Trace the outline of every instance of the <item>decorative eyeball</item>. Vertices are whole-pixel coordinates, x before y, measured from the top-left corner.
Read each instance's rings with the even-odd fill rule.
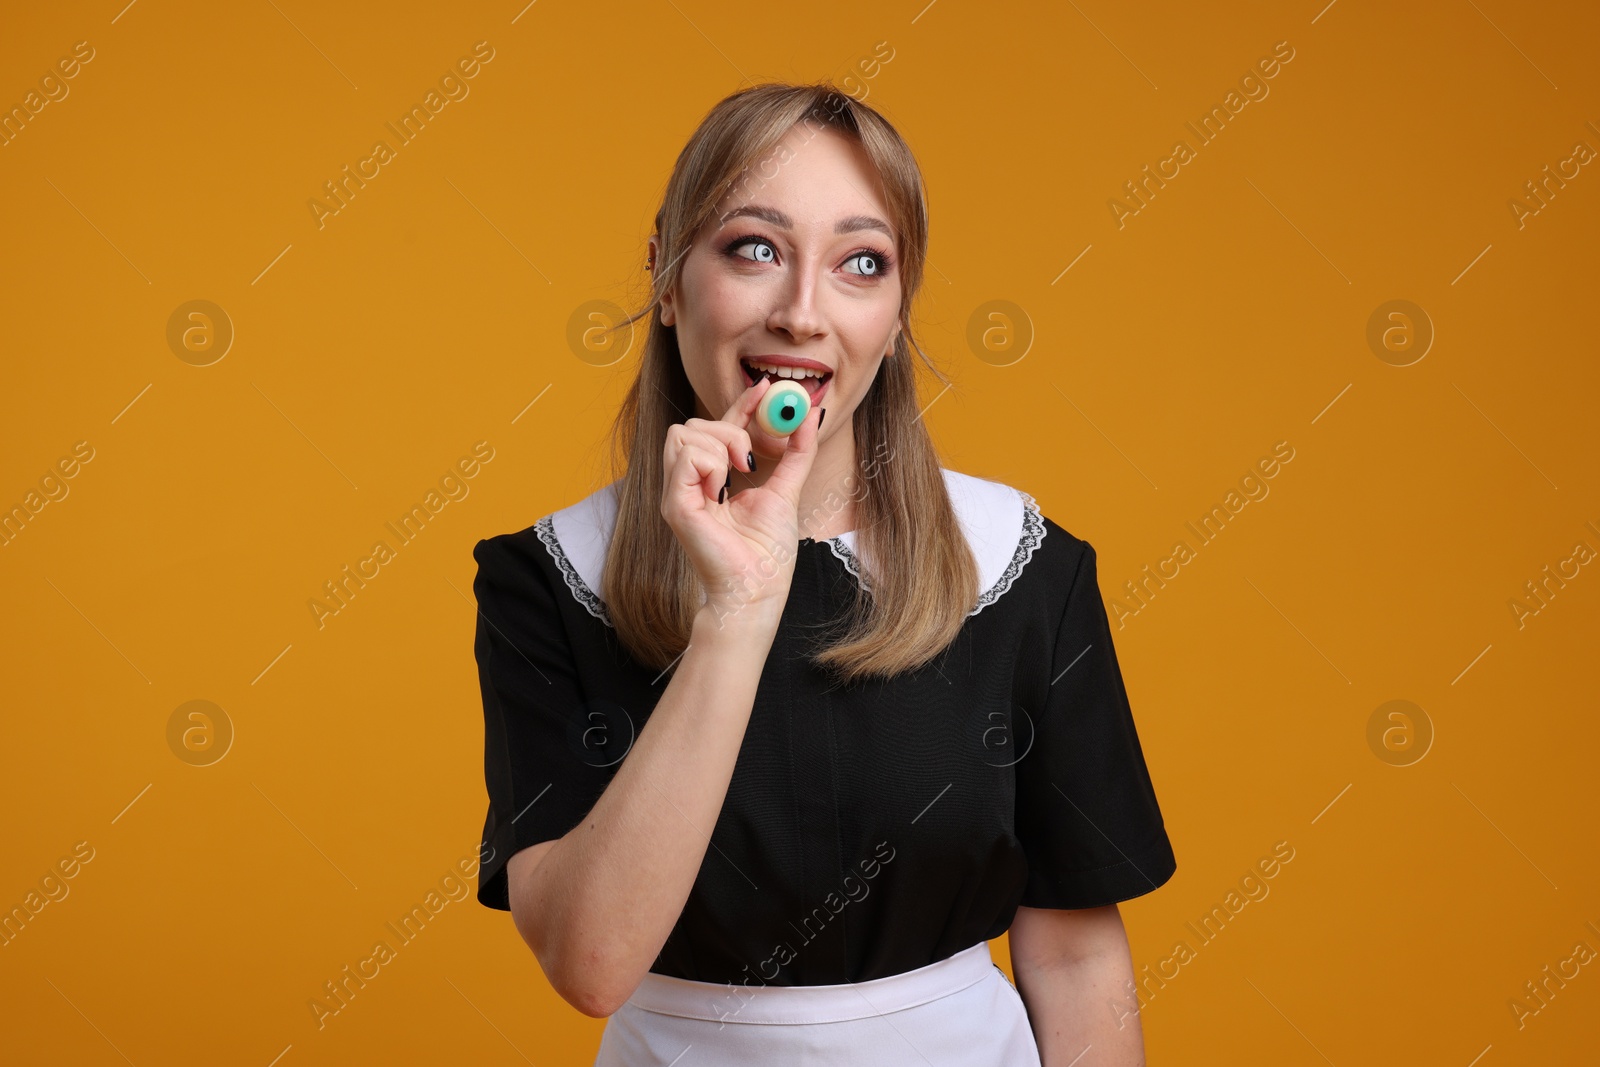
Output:
[[[810,396],[806,389],[792,380],[780,380],[773,383],[760,399],[755,413],[757,424],[765,431],[773,436],[784,437],[796,431],[808,415],[810,408]]]

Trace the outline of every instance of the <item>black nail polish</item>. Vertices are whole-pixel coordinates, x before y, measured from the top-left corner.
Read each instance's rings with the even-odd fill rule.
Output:
[[[751,472],[755,472],[757,468],[756,461],[752,451],[747,453],[748,464]]]
[[[825,417],[825,408],[819,409],[819,417],[817,426],[819,433],[822,422]]]
[[[725,502],[727,490],[727,486],[723,486],[719,491],[718,500],[719,504]]]

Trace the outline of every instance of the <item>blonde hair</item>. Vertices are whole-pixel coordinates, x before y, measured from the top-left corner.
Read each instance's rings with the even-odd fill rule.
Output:
[[[616,525],[609,545],[601,594],[621,642],[636,660],[653,668],[667,669],[686,649],[703,595],[698,574],[660,511],[664,479],[662,457],[668,427],[696,406],[673,329],[660,322],[660,297],[677,281],[679,263],[726,194],[760,176],[751,171],[797,123],[820,124],[857,142],[880,174],[898,246],[902,293],[900,334],[853,418],[858,467],[845,490],[856,498],[856,549],[870,589],[857,582],[857,594],[835,640],[815,652],[811,661],[849,680],[895,675],[925,665],[953,642],[979,594],[977,566],[951,504],[937,453],[920,415],[913,350],[940,381],[948,381],[914,342],[908,317],[923,276],[927,245],[927,208],[920,170],[903,138],[880,113],[824,82],[806,85],[762,84],[734,93],[711,109],[680,152],[654,223],[660,249],[649,303],[617,327],[651,316],[636,378],[622,403],[611,437],[611,468],[621,480]]]

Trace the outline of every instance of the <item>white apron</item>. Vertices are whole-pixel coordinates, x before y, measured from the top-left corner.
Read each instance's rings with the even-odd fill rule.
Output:
[[[1021,996],[991,957],[987,942],[980,942],[944,960],[900,974],[858,983],[816,986],[736,986],[693,981],[649,973],[626,1003],[607,1019],[595,1067],[767,1067],[841,1067],[865,1063],[871,1067],[1041,1067],[1040,1057]]]

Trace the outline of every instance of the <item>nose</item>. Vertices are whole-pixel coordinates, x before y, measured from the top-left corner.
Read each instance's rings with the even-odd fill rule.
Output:
[[[798,344],[822,335],[826,330],[817,303],[817,284],[813,274],[805,270],[796,270],[791,273],[789,283],[782,287],[776,303],[768,317],[769,330],[787,335],[791,341]]]

